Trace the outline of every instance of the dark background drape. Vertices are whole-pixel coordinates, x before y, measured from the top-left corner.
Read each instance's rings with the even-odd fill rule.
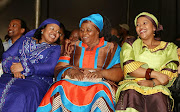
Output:
[[[75,28],[78,28],[78,25],[81,18],[89,15],[93,13],[99,13],[104,15],[108,17],[111,22],[113,27],[118,27],[118,24],[128,23],[130,27],[130,34],[136,36],[134,21],[135,16],[141,12],[146,11],[151,13],[155,15],[163,26],[165,30],[161,34],[162,40],[169,41],[173,41],[180,36],[180,0],[41,0],[40,21],[41,22],[47,18],[53,18],[58,20],[64,24],[66,28],[70,31]],[[8,25],[10,20],[17,17],[24,19],[31,30],[35,27],[35,0],[11,0],[5,7],[0,9],[0,38],[3,39],[7,32]]]

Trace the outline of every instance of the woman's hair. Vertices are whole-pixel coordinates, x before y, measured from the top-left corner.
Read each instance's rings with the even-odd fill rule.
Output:
[[[101,37],[105,37],[103,38],[107,41],[111,41],[112,36],[111,33],[111,24],[108,18],[107,17],[102,15],[103,17],[103,21],[104,25],[102,30],[99,35],[100,39]]]
[[[60,23],[60,28],[64,29],[63,30],[64,35],[64,39],[68,39],[70,35],[71,32],[66,29],[63,23]]]
[[[70,39],[69,38],[71,32],[66,29],[63,23],[60,23],[60,27],[62,30],[64,34],[64,40],[66,39]],[[60,44],[60,39],[59,37],[55,43]]]
[[[44,26],[43,26],[37,29],[36,32],[35,32],[33,37],[39,40],[38,41],[38,43],[41,39],[42,32],[41,34],[42,31],[41,30],[45,28],[47,25],[46,25]]]

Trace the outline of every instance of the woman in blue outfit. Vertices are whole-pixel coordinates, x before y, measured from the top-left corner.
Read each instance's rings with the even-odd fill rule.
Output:
[[[15,42],[12,47],[7,50],[3,55],[3,61],[2,61],[4,73],[0,79],[0,94],[1,98],[0,103],[0,111],[5,112],[35,112],[39,104],[51,83],[53,82],[53,78],[54,74],[53,74],[55,66],[60,55],[60,46],[55,43],[59,37],[60,23],[56,20],[50,18],[41,23],[38,29],[34,29],[29,32],[22,38]]]

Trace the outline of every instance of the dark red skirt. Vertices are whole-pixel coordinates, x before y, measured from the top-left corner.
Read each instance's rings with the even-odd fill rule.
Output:
[[[172,108],[171,104],[173,103],[169,101],[171,101],[169,97],[160,92],[155,94],[149,95],[144,95],[132,89],[128,89],[130,90],[122,91],[120,94],[120,96],[115,108],[117,110],[127,110],[125,109],[129,107],[132,108],[133,108],[140,112],[172,112],[171,108]]]

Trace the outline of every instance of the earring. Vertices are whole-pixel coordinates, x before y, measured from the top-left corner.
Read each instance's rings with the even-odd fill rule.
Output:
[[[153,36],[157,35],[156,34],[156,31],[154,31]]]
[[[41,34],[43,34],[43,31],[41,31]]]

